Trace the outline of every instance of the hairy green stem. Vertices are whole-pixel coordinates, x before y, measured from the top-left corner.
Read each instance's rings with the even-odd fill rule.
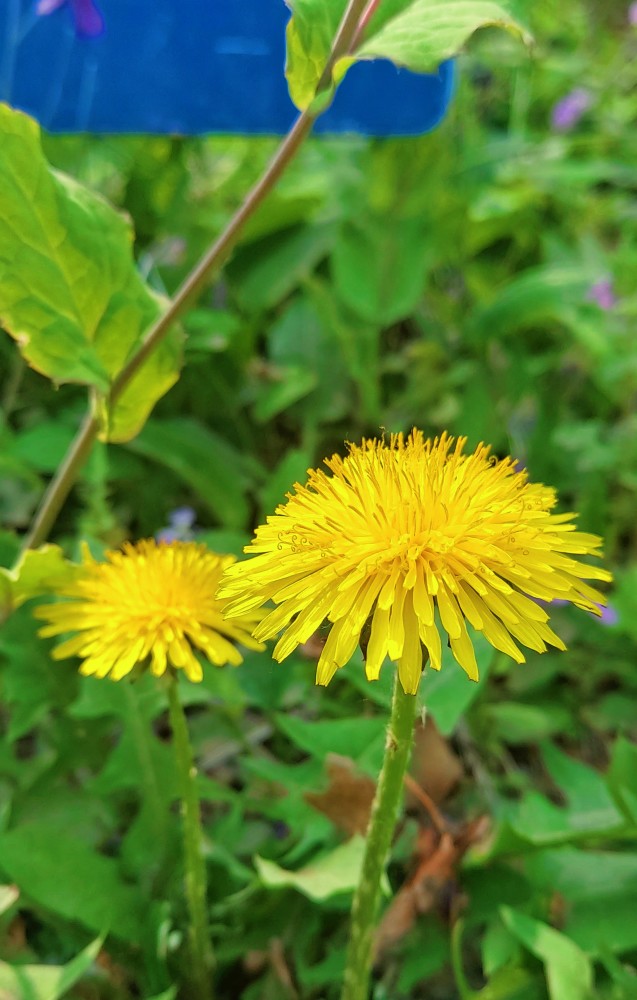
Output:
[[[250,191],[223,231],[178,289],[166,310],[150,328],[145,335],[140,346],[114,380],[109,397],[110,406],[114,405],[148,357],[164,338],[175,321],[226,261],[248,221],[277,182],[308,136],[316,119],[326,108],[304,110],[279,147],[264,173]],[[100,428],[91,407],[56,475],[45,493],[37,512],[31,529],[24,542],[23,551],[41,545],[46,539],[89,454]],[[349,0],[324,71],[317,87],[317,94],[331,86],[333,68],[337,60],[351,50],[358,24],[367,4],[367,0]]]
[[[210,937],[207,910],[207,884],[205,864],[202,852],[203,834],[199,798],[196,786],[196,773],[186,719],[179,697],[176,679],[171,675],[168,686],[169,712],[180,787],[183,834],[186,896],[189,914],[188,936],[190,948],[191,979],[195,992],[192,1000],[211,1000],[213,993],[212,985],[213,953]]]
[[[391,715],[388,727],[384,761],[380,775],[367,834],[363,864],[351,911],[351,926],[343,988],[340,1000],[368,1000],[373,956],[374,937],[381,890],[381,882],[393,836],[403,789],[403,782],[410,756],[417,705],[417,696],[404,693],[398,676],[396,676]]]

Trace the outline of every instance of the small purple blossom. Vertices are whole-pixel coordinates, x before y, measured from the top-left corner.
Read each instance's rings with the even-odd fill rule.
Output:
[[[588,291],[587,298],[589,301],[593,301],[602,309],[606,311],[612,310],[617,303],[617,298],[614,291],[612,281],[606,278],[595,282]]]
[[[103,15],[94,0],[38,0],[35,13],[40,16],[46,16],[65,6],[69,6],[74,20],[76,35],[81,38],[93,38],[102,34],[105,28]]]
[[[196,517],[195,511],[190,507],[185,506],[176,509],[169,514],[169,526],[160,530],[156,536],[157,541],[167,543],[175,541],[190,541],[193,537],[193,528]]]
[[[595,604],[599,611],[599,615],[594,612],[588,612],[592,617],[601,624],[607,627],[613,626],[618,623],[619,617],[617,610],[611,605]],[[571,602],[567,600],[557,598],[547,601],[540,598],[532,598],[536,604],[547,609],[564,606],[568,606]]]
[[[637,27],[637,1],[630,4],[627,17],[629,25]]]
[[[600,617],[595,616],[599,622],[601,624],[607,627],[613,626],[617,624],[619,620],[619,616],[617,610],[611,605],[605,606],[597,604],[597,606],[601,613]]]
[[[589,91],[582,88],[576,88],[555,104],[552,113],[551,120],[553,131],[566,132],[575,127],[584,113],[588,110],[592,103],[592,97]]]

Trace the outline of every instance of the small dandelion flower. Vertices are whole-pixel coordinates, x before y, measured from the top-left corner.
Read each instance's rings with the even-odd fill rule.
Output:
[[[148,662],[153,675],[160,676],[169,668],[184,670],[191,681],[202,680],[202,668],[193,650],[198,649],[215,665],[238,664],[243,660],[233,642],[254,649],[263,648],[249,634],[262,616],[251,611],[231,622],[224,621],[223,613],[226,602],[215,597],[222,574],[235,560],[233,556],[220,556],[195,543],[158,544],[152,539],[125,545],[122,551],[107,552],[105,562],[97,562],[87,552],[82,566],[72,581],[61,587],[58,593],[67,600],[38,607],[34,614],[47,623],[38,633],[43,636],[73,635],[52,651],[55,660],[78,655],[82,660],[81,673],[118,680],[131,672],[136,665]]]
[[[547,625],[549,615],[535,600],[561,598],[596,614],[605,599],[583,579],[610,580],[608,571],[575,560],[574,555],[599,555],[600,538],[575,530],[572,514],[554,514],[555,490],[528,482],[526,471],[517,471],[514,459],[497,460],[482,443],[473,454],[463,454],[465,438],[455,440],[445,434],[431,442],[415,429],[406,441],[400,433],[388,441],[366,440],[343,458],[336,455],[325,462],[332,475],[310,469],[307,485],[295,484],[295,490],[258,531],[245,551],[256,555],[227,569],[219,594],[229,599],[228,616],[252,614],[269,600],[276,604],[252,633],[261,641],[282,633],[273,652],[277,661],[285,658],[326,620],[331,627],[317,666],[317,684],[327,684],[337,669],[347,663],[363,637],[368,680],[377,679],[385,657],[397,663],[400,680],[407,694],[417,691],[425,649],[434,670],[441,667],[441,632],[447,637],[455,658],[472,680],[479,676],[467,622],[497,648],[521,663],[525,659],[516,642],[542,653],[550,644],[564,650],[564,643]]]

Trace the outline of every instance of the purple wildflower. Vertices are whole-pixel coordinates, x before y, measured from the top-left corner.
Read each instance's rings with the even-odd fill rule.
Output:
[[[196,518],[196,514],[193,508],[186,506],[176,509],[171,513],[169,519],[172,526],[178,529],[190,530],[193,526]]]
[[[618,623],[619,617],[618,613],[612,605],[605,606],[601,604],[596,605],[600,612],[600,616],[593,612],[589,612],[591,616],[601,624],[605,626],[612,626]],[[570,605],[569,601],[557,598],[550,601],[546,601],[539,598],[533,598],[534,602],[547,609]]]
[[[592,285],[587,295],[587,299],[594,302],[602,309],[606,311],[612,310],[617,303],[617,298],[614,292],[612,281],[609,279],[601,279]]]
[[[186,506],[181,508],[176,509],[169,514],[169,526],[160,530],[156,536],[157,541],[168,543],[175,541],[187,541],[192,540],[193,536],[192,530],[196,517],[196,512],[191,508]]]
[[[628,21],[629,25],[637,27],[637,1],[630,4],[628,11]]]
[[[611,605],[605,606],[597,604],[597,605],[601,612],[601,617],[594,616],[599,622],[601,624],[607,627],[616,625],[620,619],[617,610]]]
[[[555,104],[552,113],[552,127],[554,131],[565,132],[569,131],[575,127],[584,113],[592,105],[592,97],[589,91],[582,88],[576,88]]]
[[[64,6],[69,5],[73,17],[77,36],[83,38],[93,38],[102,34],[104,30],[104,18],[94,0],[37,0],[36,13],[41,16],[49,15]]]

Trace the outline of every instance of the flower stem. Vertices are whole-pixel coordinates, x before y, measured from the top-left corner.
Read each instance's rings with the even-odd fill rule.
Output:
[[[264,173],[249,192],[224,229],[179,288],[165,311],[148,330],[137,350],[113,381],[109,397],[110,406],[114,405],[148,357],[165,337],[176,320],[220,269],[232,251],[248,221],[275,185],[310,133],[316,119],[326,108],[304,110],[286,135]],[[89,454],[100,428],[91,407],[58,472],[50,484],[40,504],[32,527],[23,546],[23,552],[44,543]],[[331,85],[333,68],[337,60],[350,50],[367,0],[349,0],[338,30],[330,55],[317,88],[317,94]]]
[[[186,895],[189,914],[189,939],[192,968],[193,1000],[210,1000],[213,996],[211,977],[214,960],[207,917],[206,878],[205,864],[202,852],[203,834],[199,798],[196,786],[196,772],[186,719],[179,697],[176,678],[171,676],[168,685],[169,712],[180,786],[183,833]]]
[[[380,898],[381,881],[395,828],[403,787],[403,782],[410,756],[418,697],[404,692],[398,676],[396,676],[391,715],[387,733],[385,756],[378,784],[367,834],[365,852],[361,873],[352,906],[350,935],[342,995],[340,1000],[368,1000],[373,954],[374,935]]]

